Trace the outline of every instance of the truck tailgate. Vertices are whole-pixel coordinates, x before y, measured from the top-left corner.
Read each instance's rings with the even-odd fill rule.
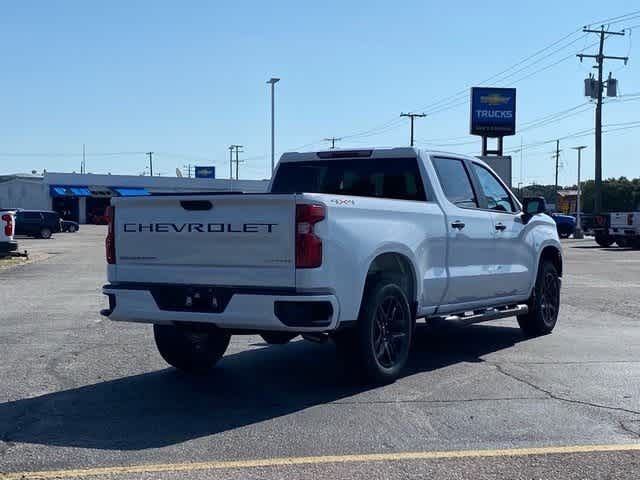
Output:
[[[115,214],[115,249],[116,253],[115,282],[130,282],[194,284],[228,286],[295,287],[295,195],[252,194],[248,195],[173,195],[113,199]]]
[[[611,228],[632,228],[640,226],[640,213],[636,212],[614,212],[610,214],[611,216]]]

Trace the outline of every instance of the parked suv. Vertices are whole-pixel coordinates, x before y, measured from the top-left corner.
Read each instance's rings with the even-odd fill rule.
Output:
[[[25,210],[19,210],[16,215],[16,227],[15,234],[31,236],[47,239],[51,237],[53,233],[57,233],[61,231],[61,223],[60,218],[57,212],[51,211]]]

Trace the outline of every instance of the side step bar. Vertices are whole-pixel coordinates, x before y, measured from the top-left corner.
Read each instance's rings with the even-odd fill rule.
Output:
[[[459,314],[451,315],[444,317],[439,317],[448,322],[454,322],[466,325],[488,321],[502,318],[527,314],[529,310],[528,306],[525,304],[520,304],[518,305],[512,305],[504,307],[492,308],[470,312],[466,312]]]

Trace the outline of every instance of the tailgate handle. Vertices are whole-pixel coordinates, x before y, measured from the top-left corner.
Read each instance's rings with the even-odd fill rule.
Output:
[[[213,206],[209,200],[183,200],[179,202],[184,210],[196,211],[204,211],[211,210]]]

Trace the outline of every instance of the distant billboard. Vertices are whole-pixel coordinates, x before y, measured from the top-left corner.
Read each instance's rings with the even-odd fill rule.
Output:
[[[205,178],[214,179],[215,177],[215,166],[195,166],[195,178]]]
[[[499,137],[513,135],[515,134],[516,110],[516,88],[510,88],[472,87],[471,92],[470,133],[473,135],[479,135],[489,137]]]

